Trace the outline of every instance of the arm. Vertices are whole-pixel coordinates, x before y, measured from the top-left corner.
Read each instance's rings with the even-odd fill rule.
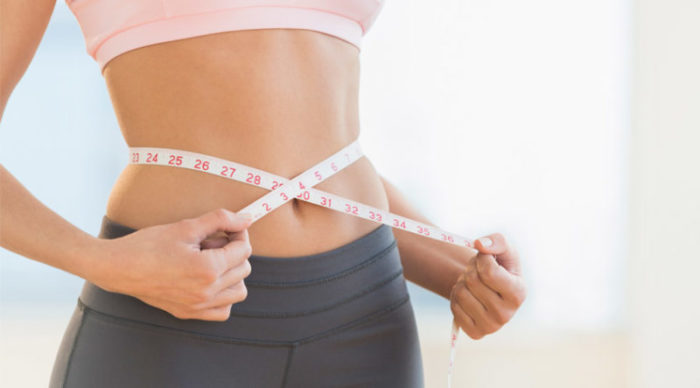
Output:
[[[28,67],[44,34],[55,5],[55,0],[34,0],[30,1],[20,0],[0,0],[0,120],[10,94]]]
[[[21,255],[65,271],[86,279],[94,279],[95,272],[100,271],[98,267],[102,261],[96,260],[99,256],[104,241],[82,231],[48,208],[34,197],[27,189],[23,187],[5,167],[0,164],[0,246]]]
[[[247,259],[251,253],[247,230],[251,220],[224,209],[217,209],[196,218],[139,229],[133,233],[111,240],[96,238],[75,227],[36,199],[4,166],[0,163],[0,246],[26,257],[71,273],[87,280],[108,291],[134,296],[181,319],[198,319],[220,321],[228,319],[232,305],[246,299],[247,292],[243,279],[250,274],[251,268]],[[10,94],[26,70],[44,33],[56,0],[0,0],[0,120]],[[201,243],[208,236],[220,231],[230,232],[229,240],[224,246],[204,250]]]
[[[400,252],[405,278],[449,300],[451,289],[463,271],[464,272],[470,259],[476,256],[476,252],[470,249],[438,241],[395,228],[394,232]],[[418,212],[408,201],[397,188],[383,177],[381,177],[389,202],[390,212],[434,226],[429,220]]]
[[[95,268],[94,257],[100,246],[100,240],[80,230],[46,207],[22,186],[2,164],[0,164],[0,246],[22,255],[85,278],[90,278],[90,270]],[[46,29],[55,4],[55,0],[0,0],[0,71],[0,120],[12,91],[25,72],[34,55]]]

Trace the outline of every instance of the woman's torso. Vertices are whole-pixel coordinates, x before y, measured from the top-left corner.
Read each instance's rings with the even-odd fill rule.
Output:
[[[120,55],[106,65],[104,75],[125,141],[130,147],[159,147],[181,149],[220,157],[291,178],[352,142],[359,134],[358,92],[360,69],[358,48],[345,41],[319,32],[296,29],[264,29],[225,32],[147,46]],[[191,170],[161,166],[129,164],[114,183],[105,214],[114,221],[136,229],[198,216],[220,206],[236,212],[266,193],[265,189]],[[352,241],[376,228],[377,224],[294,199],[259,220],[248,229],[254,254],[269,256],[296,256],[322,252]],[[366,156],[314,187],[383,209],[388,210],[388,202],[380,178]]]

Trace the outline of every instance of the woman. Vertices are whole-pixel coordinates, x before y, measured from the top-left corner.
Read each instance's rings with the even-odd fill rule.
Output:
[[[254,223],[238,212],[268,190],[186,169],[132,163],[123,170],[110,195],[98,238],[77,229],[35,199],[3,166],[1,170],[0,246],[81,277],[86,281],[56,357],[50,387],[184,387],[375,386],[418,387],[423,385],[422,365],[413,312],[405,286],[405,278],[449,299],[457,324],[473,339],[495,331],[508,321],[526,297],[517,256],[499,233],[477,241],[479,253],[391,228],[293,199]],[[88,50],[102,70],[125,141],[131,147],[158,147],[191,151],[252,166],[289,179],[356,140],[359,134],[358,92],[360,39],[373,23],[383,5],[375,0],[242,1],[77,0],[68,2],[85,35]],[[54,0],[20,1],[2,0],[1,109],[32,58],[53,10]],[[428,223],[387,180],[380,176],[364,156],[314,188]]]

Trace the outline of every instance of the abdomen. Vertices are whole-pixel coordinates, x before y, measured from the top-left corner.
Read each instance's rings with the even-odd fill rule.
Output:
[[[157,147],[181,149],[219,157],[292,178],[355,140],[359,134],[358,99],[359,61],[357,48],[335,37],[306,30],[273,29],[237,31],[199,37],[144,47],[121,55],[108,63],[104,73],[118,120],[127,145],[134,147]],[[109,218],[127,226],[138,228],[195,217],[220,206],[236,212],[264,194],[267,190],[192,170],[161,166],[127,165],[115,184],[105,212]],[[293,199],[255,223],[249,230],[253,254],[269,256],[296,256],[322,252],[352,241],[376,228],[378,224]],[[386,210],[388,205],[381,181],[370,161],[365,157],[314,187]]]

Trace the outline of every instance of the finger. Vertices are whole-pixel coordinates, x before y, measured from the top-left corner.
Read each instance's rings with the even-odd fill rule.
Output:
[[[229,287],[222,290],[209,300],[195,306],[195,308],[203,310],[208,309],[215,309],[241,302],[247,297],[247,289],[243,281],[239,281],[239,282]]]
[[[249,238],[248,229],[243,230],[238,232],[220,232],[226,236],[226,242],[217,248],[224,248],[228,243],[237,241],[245,244],[249,244]]]
[[[455,291],[455,299],[466,314],[472,317],[477,327],[478,327],[482,330],[491,329],[494,323],[487,317],[486,308],[476,298],[467,287],[465,283],[464,286],[457,287]]]
[[[495,233],[480,238],[475,241],[474,245],[476,249],[485,254],[490,254],[497,258],[498,263],[504,267],[509,272],[517,275],[521,275],[522,271],[519,257],[516,250],[508,244],[504,236],[499,233]]]
[[[501,295],[509,290],[513,282],[514,275],[498,264],[494,256],[490,254],[484,254],[480,253],[475,259],[476,273],[485,285]]]
[[[252,270],[249,260],[245,260],[239,265],[233,267],[229,269],[217,279],[213,286],[212,286],[215,292],[220,292],[225,289],[233,286],[240,282],[250,274]]]
[[[470,276],[466,277],[465,281],[470,292],[485,306],[487,315],[491,321],[500,326],[508,322],[514,313],[514,310],[519,304],[510,299],[505,299],[500,294],[489,287],[484,283],[477,271],[472,271]]]
[[[196,218],[190,219],[194,229],[190,231],[191,238],[195,238],[198,243],[205,239],[208,236],[218,231],[233,232],[240,232],[246,229],[252,223],[252,219],[240,214],[235,213],[223,208],[220,208],[206,213]]]
[[[211,238],[211,237],[202,241],[200,244],[201,249],[213,249],[220,248],[224,246],[229,242],[229,238],[227,237],[217,237]]]
[[[451,309],[458,325],[470,338],[474,339],[478,339],[483,337],[483,333],[478,329],[475,322],[472,317],[467,314],[459,305],[455,300],[451,304]]]
[[[478,270],[472,270],[465,272],[464,281],[468,289],[485,308],[486,311],[490,313],[498,308],[500,304],[504,304],[502,297],[498,292],[486,285],[480,276]]]
[[[239,240],[244,241],[248,241],[249,236],[248,231],[247,229],[243,229],[242,231],[234,232],[226,232],[227,237],[229,241],[234,241]]]
[[[253,250],[247,237],[247,231],[241,232],[242,236],[231,241],[219,248],[198,250],[195,254],[200,255],[200,259],[208,263],[208,268],[212,268],[218,278],[232,268],[239,266],[245,260],[250,257]]]
[[[476,266],[479,277],[484,284],[499,294],[502,299],[516,305],[521,305],[524,291],[524,283],[522,278],[509,272],[497,263],[495,258],[491,255],[480,254],[476,259]]]
[[[238,266],[244,261],[248,259],[252,253],[252,248],[247,237],[247,232],[244,232],[245,238],[235,239],[231,241],[223,247],[215,250],[210,250],[210,252],[215,252],[222,256],[225,266],[225,271]]]
[[[205,310],[197,314],[197,318],[192,318],[194,319],[210,321],[227,321],[230,316],[231,309],[232,305],[228,305],[222,306]]]

